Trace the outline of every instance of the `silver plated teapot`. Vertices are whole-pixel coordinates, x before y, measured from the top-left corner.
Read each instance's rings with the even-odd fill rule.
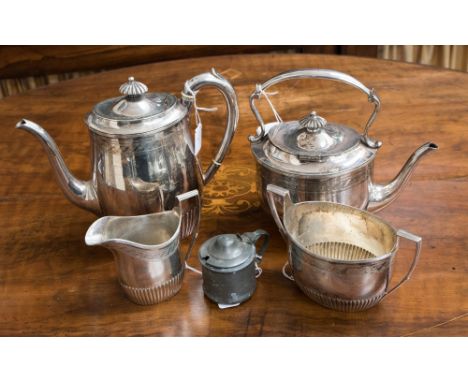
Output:
[[[412,172],[419,159],[424,155],[438,148],[436,144],[429,142],[418,148],[407,161],[397,176],[387,184],[376,184],[373,180],[373,168],[374,160],[381,142],[371,139],[367,134],[380,109],[380,100],[376,93],[351,76],[337,71],[324,69],[301,69],[282,73],[257,86],[250,98],[250,106],[260,125],[255,136],[249,136],[252,152],[257,162],[257,184],[263,206],[267,208],[267,195],[266,188],[269,183],[288,189],[294,202],[309,201],[325,201],[341,203],[362,209],[377,210],[384,207],[394,200]],[[265,124],[255,104],[255,100],[267,96],[266,90],[270,87],[287,80],[303,79],[304,78],[326,79],[342,82],[361,90],[375,107],[368,120],[362,134],[347,126],[330,122],[313,112],[298,121],[283,122],[276,112],[277,122]]]
[[[210,73],[204,73],[196,76],[185,83],[181,100],[171,94],[159,92],[149,94],[147,86],[131,77],[120,88],[121,96],[99,102],[85,118],[91,139],[92,179],[85,181],[76,179],[67,168],[54,141],[46,131],[37,124],[24,119],[17,124],[17,128],[23,129],[35,135],[43,144],[62,190],[71,202],[98,215],[138,215],[172,209],[176,203],[176,196],[197,188],[201,192],[204,185],[213,177],[224,158],[237,126],[238,110],[236,94],[230,83],[213,69]],[[223,139],[210,166],[204,173],[196,156],[193,140],[189,130],[189,117],[198,90],[204,86],[216,87],[224,96],[227,106],[227,122]],[[198,205],[193,203],[192,214],[199,214]]]

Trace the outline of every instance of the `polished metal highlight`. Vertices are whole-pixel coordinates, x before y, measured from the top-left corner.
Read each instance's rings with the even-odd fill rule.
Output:
[[[269,242],[269,234],[265,231],[260,229],[255,231],[242,234],[225,234],[216,236],[203,243],[199,251],[199,260],[202,266],[203,288],[205,295],[211,300],[218,304],[229,305],[241,303],[245,301],[251,297],[255,291],[256,287],[256,279],[261,273],[261,269],[258,265],[261,261]],[[263,241],[259,251],[256,250],[256,243],[261,237]]]
[[[400,229],[397,230],[381,219],[367,212],[348,206],[336,203],[312,201],[293,204],[288,190],[271,184],[267,186],[269,204],[276,223],[289,248],[289,265],[293,274],[289,276],[308,297],[325,307],[345,311],[358,311],[370,308],[401,286],[412,275],[420,255],[422,238]],[[400,237],[415,242],[416,248],[414,257],[407,273],[395,286],[390,286],[393,262],[398,249]],[[277,202],[283,211],[282,218],[278,212]]]
[[[166,211],[144,215],[120,217],[116,216],[108,216],[100,218],[89,227],[85,237],[86,244],[91,246],[101,245],[111,250],[114,255],[120,285],[129,299],[134,302],[141,305],[155,304],[168,299],[175,295],[181,288],[184,272],[184,264],[191,251],[198,232],[198,219],[193,223],[191,213],[193,203],[199,207],[200,202],[198,191],[194,190],[187,193],[177,196],[178,206],[171,211]],[[190,236],[188,226],[193,226],[191,242],[185,255],[180,252],[180,240]]]
[[[204,186],[213,177],[223,160],[235,132],[238,120],[238,111],[236,94],[231,84],[213,69],[211,73],[203,73],[186,82],[181,100],[168,93],[147,93],[147,86],[131,77],[121,88],[122,96],[100,102],[86,118],[91,140],[92,175],[90,180],[84,181],[75,178],[67,168],[55,143],[49,134],[37,124],[24,119],[19,122],[16,127],[32,133],[43,144],[60,186],[67,198],[75,204],[98,215],[137,215],[172,209],[176,202],[176,196],[185,192],[196,189],[201,192]],[[204,86],[214,86],[223,94],[227,105],[227,121],[224,137],[209,168],[204,172],[194,151],[194,146],[189,128],[189,119],[190,111],[194,105],[196,93]]]
[[[373,181],[373,166],[376,153],[382,142],[371,139],[367,134],[380,109],[380,100],[374,90],[369,89],[357,80],[346,74],[332,70],[320,69],[305,69],[284,72],[257,86],[250,98],[250,106],[260,125],[255,136],[250,136],[251,149],[257,163],[257,184],[263,206],[267,208],[267,200],[266,186],[271,183],[290,190],[293,201],[327,201],[341,203],[362,209],[377,210],[383,208],[396,198],[422,156],[438,148],[436,144],[429,142],[418,148],[406,163],[395,179],[385,185],[377,184]],[[328,122],[314,111],[299,121],[284,122],[280,119],[274,123],[265,124],[255,104],[255,100],[259,99],[269,87],[288,79],[313,78],[334,80],[346,83],[364,92],[374,107],[362,134],[349,127]]]

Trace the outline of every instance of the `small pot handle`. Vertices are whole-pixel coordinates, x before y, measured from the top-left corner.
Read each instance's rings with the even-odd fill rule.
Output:
[[[269,233],[262,229],[258,229],[257,231],[244,233],[240,236],[243,238],[245,237],[251,243],[255,245],[257,241],[261,238],[263,238],[263,240],[262,244],[260,248],[256,253],[256,263],[260,263],[262,259],[264,253],[269,244],[270,238],[270,237]]]
[[[416,247],[415,252],[415,256],[414,254],[413,260],[408,271],[404,277],[398,283],[385,293],[385,297],[392,293],[397,289],[405,282],[409,280],[415,268],[419,258],[421,250],[422,242],[422,238],[406,231],[401,229],[397,230],[397,235],[400,237],[414,242]]]
[[[260,132],[255,136],[250,136],[249,139],[252,142],[256,142],[264,138],[266,131],[264,122],[258,110],[255,105],[255,100],[261,97],[269,87],[287,80],[310,78],[325,79],[342,82],[358,89],[365,93],[368,97],[368,101],[374,104],[374,109],[366,124],[362,137],[363,142],[368,146],[372,148],[377,148],[381,146],[381,142],[372,140],[368,136],[368,132],[376,117],[380,109],[380,99],[372,88],[370,89],[353,77],[347,74],[338,71],[327,69],[301,69],[297,70],[292,70],[281,73],[263,83],[256,86],[256,90],[250,95],[250,106],[252,111],[260,125]]]
[[[212,69],[211,72],[199,74],[186,82],[182,94],[182,99],[189,110],[195,102],[196,93],[201,88],[205,86],[212,86],[218,89],[224,96],[227,107],[227,123],[223,139],[214,158],[206,171],[202,173],[203,184],[207,184],[215,174],[224,159],[237,127],[239,115],[236,93],[231,84],[219,73]]]
[[[180,234],[181,240],[191,236],[191,240],[185,256],[185,261],[189,258],[198,235],[201,207],[201,203],[198,190],[193,190],[177,196],[176,197],[179,203],[180,219]],[[194,202],[197,206],[192,206]]]
[[[280,201],[282,206],[283,214],[283,219],[284,221],[285,208],[289,208],[292,204],[289,191],[281,187],[271,184],[267,184],[267,199],[271,212],[281,234],[284,240],[288,242],[288,236],[282,220],[279,215],[276,206],[275,195],[280,197]]]
[[[261,263],[265,251],[269,244],[270,238],[269,233],[262,229],[258,229],[257,231],[244,233],[241,236],[241,238],[246,238],[251,244],[255,245],[260,238],[264,238],[260,248],[256,253],[255,260],[256,275],[257,279],[262,273],[262,269],[257,265]]]

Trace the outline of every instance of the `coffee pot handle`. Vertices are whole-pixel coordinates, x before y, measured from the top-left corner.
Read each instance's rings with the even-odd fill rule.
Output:
[[[260,132],[255,136],[250,136],[249,139],[252,142],[257,142],[265,137],[266,131],[265,124],[258,110],[255,105],[255,100],[260,99],[262,95],[266,94],[265,92],[269,87],[287,80],[302,79],[306,78],[327,79],[342,82],[358,89],[365,93],[368,97],[368,101],[374,104],[374,109],[366,124],[362,138],[363,142],[368,146],[372,148],[377,148],[381,146],[381,142],[372,140],[368,136],[368,132],[376,117],[380,109],[380,99],[372,88],[370,89],[353,77],[347,74],[338,71],[327,69],[301,69],[297,70],[292,70],[281,73],[263,83],[256,86],[256,90],[250,95],[250,106],[252,111],[260,125]]]
[[[190,257],[193,247],[198,236],[201,208],[201,203],[198,190],[193,190],[176,196],[179,204],[180,220],[180,234],[181,240],[191,236],[191,240],[185,256],[185,261]]]
[[[205,86],[212,86],[218,89],[224,96],[227,107],[227,121],[224,136],[219,146],[216,154],[208,168],[202,175],[202,179],[204,184],[208,183],[221,165],[223,161],[236,130],[239,116],[237,97],[234,89],[230,83],[219,73],[212,69],[211,72],[203,73],[194,77],[186,82],[182,94],[182,99],[189,110],[195,104],[196,94],[198,90]]]
[[[420,255],[422,243],[422,238],[406,231],[401,229],[397,230],[397,236],[401,237],[414,242],[416,247],[414,256],[411,264],[408,271],[404,277],[394,286],[386,292],[384,298],[390,294],[400,287],[403,283],[409,280],[417,264]]]

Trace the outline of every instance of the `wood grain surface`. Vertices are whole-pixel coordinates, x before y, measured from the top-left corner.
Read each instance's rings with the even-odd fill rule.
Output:
[[[301,55],[238,55],[174,61],[121,69],[64,82],[0,100],[0,164],[0,335],[121,336],[136,335],[183,336],[468,336],[468,202],[468,74],[408,64],[353,57]],[[89,177],[89,141],[83,117],[99,100],[116,95],[120,84],[130,75],[147,83],[150,89],[179,94],[185,80],[214,66],[233,82],[238,94],[240,111],[239,127],[223,166],[205,192],[201,230],[196,249],[208,238],[219,233],[252,231],[262,227],[273,235],[262,265],[264,271],[253,298],[237,308],[221,310],[204,297],[199,276],[188,272],[181,291],[172,299],[159,305],[142,307],[128,301],[119,287],[111,254],[106,249],[86,247],[83,237],[88,227],[95,219],[93,215],[70,204],[57,187],[43,149],[33,137],[13,127],[23,116],[43,125],[56,140],[69,167],[77,177]],[[286,247],[272,219],[259,208],[255,187],[255,167],[247,138],[257,127],[248,105],[248,98],[255,85],[284,70],[305,67],[331,68],[349,73],[377,91],[382,100],[382,110],[370,134],[384,142],[375,163],[376,181],[388,181],[397,173],[408,156],[421,144],[430,140],[438,144],[440,150],[424,158],[399,198],[379,214],[396,227],[405,229],[423,237],[422,256],[412,279],[376,307],[362,313],[342,313],[323,308],[310,300],[280,273],[286,258]],[[371,110],[366,98],[356,90],[335,82],[319,80],[290,81],[275,88],[280,93],[271,97],[284,119],[298,119],[314,109],[330,121],[339,122],[361,129]],[[200,92],[199,106],[219,106],[219,112],[201,114],[205,124],[201,159],[206,166],[222,135],[224,120],[223,98],[213,89]],[[409,264],[413,248],[404,242],[396,260],[393,283],[403,275]],[[272,116],[263,107],[267,121]],[[189,262],[198,267],[195,256]]]

